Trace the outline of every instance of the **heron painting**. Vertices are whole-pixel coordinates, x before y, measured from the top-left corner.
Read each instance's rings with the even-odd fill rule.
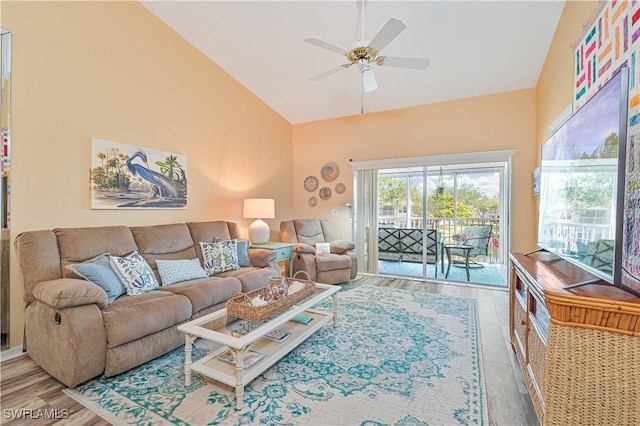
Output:
[[[187,191],[186,156],[144,148],[93,138],[92,143],[91,186],[91,208],[96,209],[180,208],[185,208],[187,203]]]

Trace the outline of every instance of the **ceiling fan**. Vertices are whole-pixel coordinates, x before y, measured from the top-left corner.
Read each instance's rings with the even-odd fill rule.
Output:
[[[316,38],[308,38],[303,41],[315,46],[335,52],[345,56],[349,62],[312,77],[308,80],[317,81],[356,64],[361,74],[364,92],[375,91],[378,87],[371,65],[413,69],[421,70],[426,69],[431,60],[424,58],[398,57],[381,56],[380,51],[406,29],[406,25],[398,19],[393,18],[389,19],[379,32],[370,41],[364,39],[364,0],[362,0],[361,13],[361,39],[352,44],[351,49],[347,50]]]

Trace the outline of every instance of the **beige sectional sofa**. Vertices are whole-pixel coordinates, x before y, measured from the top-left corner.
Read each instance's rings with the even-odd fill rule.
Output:
[[[15,245],[24,287],[25,313],[25,341],[27,352],[38,365],[67,386],[72,387],[99,375],[113,376],[170,351],[184,343],[184,337],[177,329],[177,325],[222,308],[227,300],[237,292],[246,292],[265,286],[272,275],[281,275],[272,251],[249,249],[250,266],[208,277],[173,284],[136,296],[122,295],[109,304],[106,292],[96,284],[79,278],[66,265],[84,262],[105,253],[122,257],[137,249],[158,276],[156,260],[203,258],[199,243],[240,238],[237,225],[233,222],[215,221],[137,227],[116,226],[60,229],[25,232],[17,236]]]

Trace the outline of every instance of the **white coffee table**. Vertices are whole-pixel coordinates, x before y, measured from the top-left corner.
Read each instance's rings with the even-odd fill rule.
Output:
[[[250,382],[300,344],[321,327],[333,318],[333,326],[337,326],[337,293],[341,287],[325,284],[316,284],[316,292],[296,305],[273,317],[259,323],[237,319],[228,323],[227,310],[223,309],[178,326],[178,330],[185,333],[185,385],[191,385],[191,372],[196,371],[204,376],[234,387],[236,395],[236,409],[243,409],[244,387]],[[198,361],[192,363],[192,344],[199,337],[223,345]],[[249,348],[265,355],[262,359],[248,369],[244,368],[244,355]],[[275,329],[285,330],[291,333],[288,339],[281,342],[276,342],[261,338],[266,334]],[[330,296],[333,296],[333,312],[329,313],[310,309]],[[236,362],[235,366],[216,358],[230,349],[235,353]],[[314,319],[307,324],[296,323],[290,320],[299,313]]]

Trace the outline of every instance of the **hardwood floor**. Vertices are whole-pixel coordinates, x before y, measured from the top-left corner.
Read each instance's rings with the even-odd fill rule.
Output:
[[[538,421],[522,375],[509,342],[508,322],[509,318],[508,292],[481,288],[383,277],[359,276],[354,282],[470,298],[477,300],[489,419],[489,425],[537,425]],[[28,356],[23,356],[0,363],[0,405],[2,410],[0,425],[108,425],[108,423],[64,393],[65,386],[50,376],[35,364]]]

